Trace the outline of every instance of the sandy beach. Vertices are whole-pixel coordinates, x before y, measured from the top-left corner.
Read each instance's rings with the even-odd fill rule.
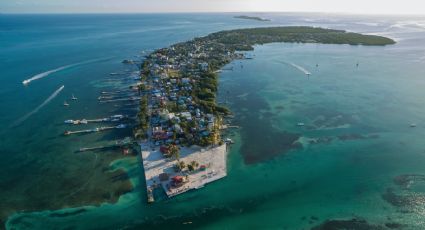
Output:
[[[227,175],[226,159],[227,155],[226,144],[214,147],[202,148],[198,146],[193,146],[189,148],[185,147],[180,147],[180,160],[188,164],[193,161],[198,162],[200,166],[205,165],[205,170],[198,169],[191,172],[184,170],[181,172],[175,172],[174,166],[177,162],[177,160],[173,158],[164,158],[158,147],[153,150],[144,143],[139,146],[141,146],[141,150],[148,194],[150,190],[158,186],[161,186],[169,197],[172,197],[190,190],[201,188],[206,184],[222,178]],[[188,182],[181,186],[177,187],[170,186],[170,179],[175,176],[183,176],[187,178]],[[159,174],[168,173],[168,179],[161,181]]]

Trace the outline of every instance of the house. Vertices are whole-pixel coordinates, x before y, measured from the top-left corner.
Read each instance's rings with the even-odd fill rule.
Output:
[[[180,116],[186,118],[188,120],[192,120],[191,113],[189,112],[182,112],[181,111]]]
[[[169,148],[165,146],[161,146],[160,148],[160,152],[164,154],[169,154]]]
[[[183,84],[189,84],[190,83],[190,79],[188,78],[182,78],[181,81]]]
[[[199,69],[203,71],[208,71],[208,67],[209,67],[208,63],[204,62],[203,63],[199,63]]]
[[[163,132],[162,131],[162,127],[158,126],[157,127],[153,127],[152,131],[153,133],[154,134]]]
[[[164,181],[168,181],[169,180],[169,176],[168,173],[161,173],[159,176],[159,178],[161,182]]]
[[[177,133],[181,133],[183,131],[180,125],[178,124],[174,124],[173,130],[174,129]]]
[[[174,176],[173,178],[172,176],[171,184],[175,187],[179,187],[183,185],[183,184],[187,182],[186,178],[182,176]]]

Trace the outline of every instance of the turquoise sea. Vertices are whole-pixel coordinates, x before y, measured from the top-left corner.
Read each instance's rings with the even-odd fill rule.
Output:
[[[336,15],[324,14],[258,14],[273,21],[263,22],[233,18],[233,14],[120,14],[114,15],[0,15],[0,199],[0,220],[6,229],[425,229],[425,68],[425,17]],[[119,150],[97,152],[75,153],[79,148],[97,146],[131,135],[131,128],[66,137],[61,134],[66,130],[76,130],[86,126],[70,127],[62,123],[68,119],[105,117],[114,114],[135,115],[138,106],[123,102],[99,104],[97,98],[102,91],[126,90],[132,82],[130,75],[138,67],[121,64],[122,59],[143,60],[143,55],[155,49],[224,29],[278,25],[308,25],[388,36],[396,40],[396,45],[382,47],[306,44],[270,44],[259,46],[247,54],[254,59],[233,61],[220,75],[219,98],[236,114],[232,123],[241,127],[225,134],[236,142],[230,149],[228,159],[228,176],[199,190],[147,206],[143,172],[139,156],[123,157]],[[41,73],[48,75],[23,86],[21,82]],[[287,147],[294,139],[297,143],[295,148]],[[50,97],[63,84],[65,89]],[[72,94],[79,98],[76,102],[69,100]],[[128,179],[134,185],[128,192]],[[303,70],[312,72],[308,78]],[[110,72],[126,74],[116,76]],[[62,106],[66,100],[70,107]]]

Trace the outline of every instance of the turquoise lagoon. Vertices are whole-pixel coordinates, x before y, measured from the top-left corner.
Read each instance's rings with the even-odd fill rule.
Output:
[[[406,229],[420,229],[424,226],[425,174],[425,147],[423,139],[425,132],[425,49],[422,44],[425,40],[424,18],[378,17],[364,17],[312,14],[269,14],[260,16],[272,18],[272,23],[235,19],[229,14],[143,14],[136,15],[0,15],[1,72],[0,83],[1,165],[2,173],[0,177],[2,205],[7,229],[269,229],[310,229],[328,220],[364,220],[375,227],[402,226]],[[114,84],[108,81],[110,72],[120,72],[130,68],[120,63],[125,58],[143,59],[143,53],[212,32],[225,29],[273,25],[313,25],[388,36],[398,41],[397,45],[381,47],[305,44],[270,44],[256,47],[249,55],[254,59],[233,61],[220,75],[219,99],[229,106],[235,115],[232,123],[242,128],[225,133],[236,141],[229,151],[227,177],[202,189],[147,205],[143,175],[138,157],[120,157],[119,152],[76,154],[75,150],[81,147],[92,146],[131,134],[131,129],[66,138],[60,135],[67,127],[62,124],[63,120],[79,117],[100,117],[119,112],[128,113],[120,105],[98,104],[96,99],[100,91],[127,87],[122,82]],[[117,202],[99,204],[99,199],[91,197],[99,186],[112,186],[117,180],[106,180],[107,172],[123,168],[134,186],[131,191],[121,196]],[[37,74],[63,66],[100,58],[100,60],[58,71],[23,88],[21,81]],[[12,123],[38,106],[61,85],[66,86],[59,95],[17,127],[9,127]],[[80,100],[64,110],[62,104],[73,92]],[[292,64],[300,66],[312,73],[310,78]],[[288,146],[288,140],[297,140],[297,144]]]

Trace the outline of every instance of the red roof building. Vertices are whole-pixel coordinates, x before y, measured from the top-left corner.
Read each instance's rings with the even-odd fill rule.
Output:
[[[160,152],[164,154],[168,154],[169,152],[169,148],[165,146],[161,146],[160,148]]]

